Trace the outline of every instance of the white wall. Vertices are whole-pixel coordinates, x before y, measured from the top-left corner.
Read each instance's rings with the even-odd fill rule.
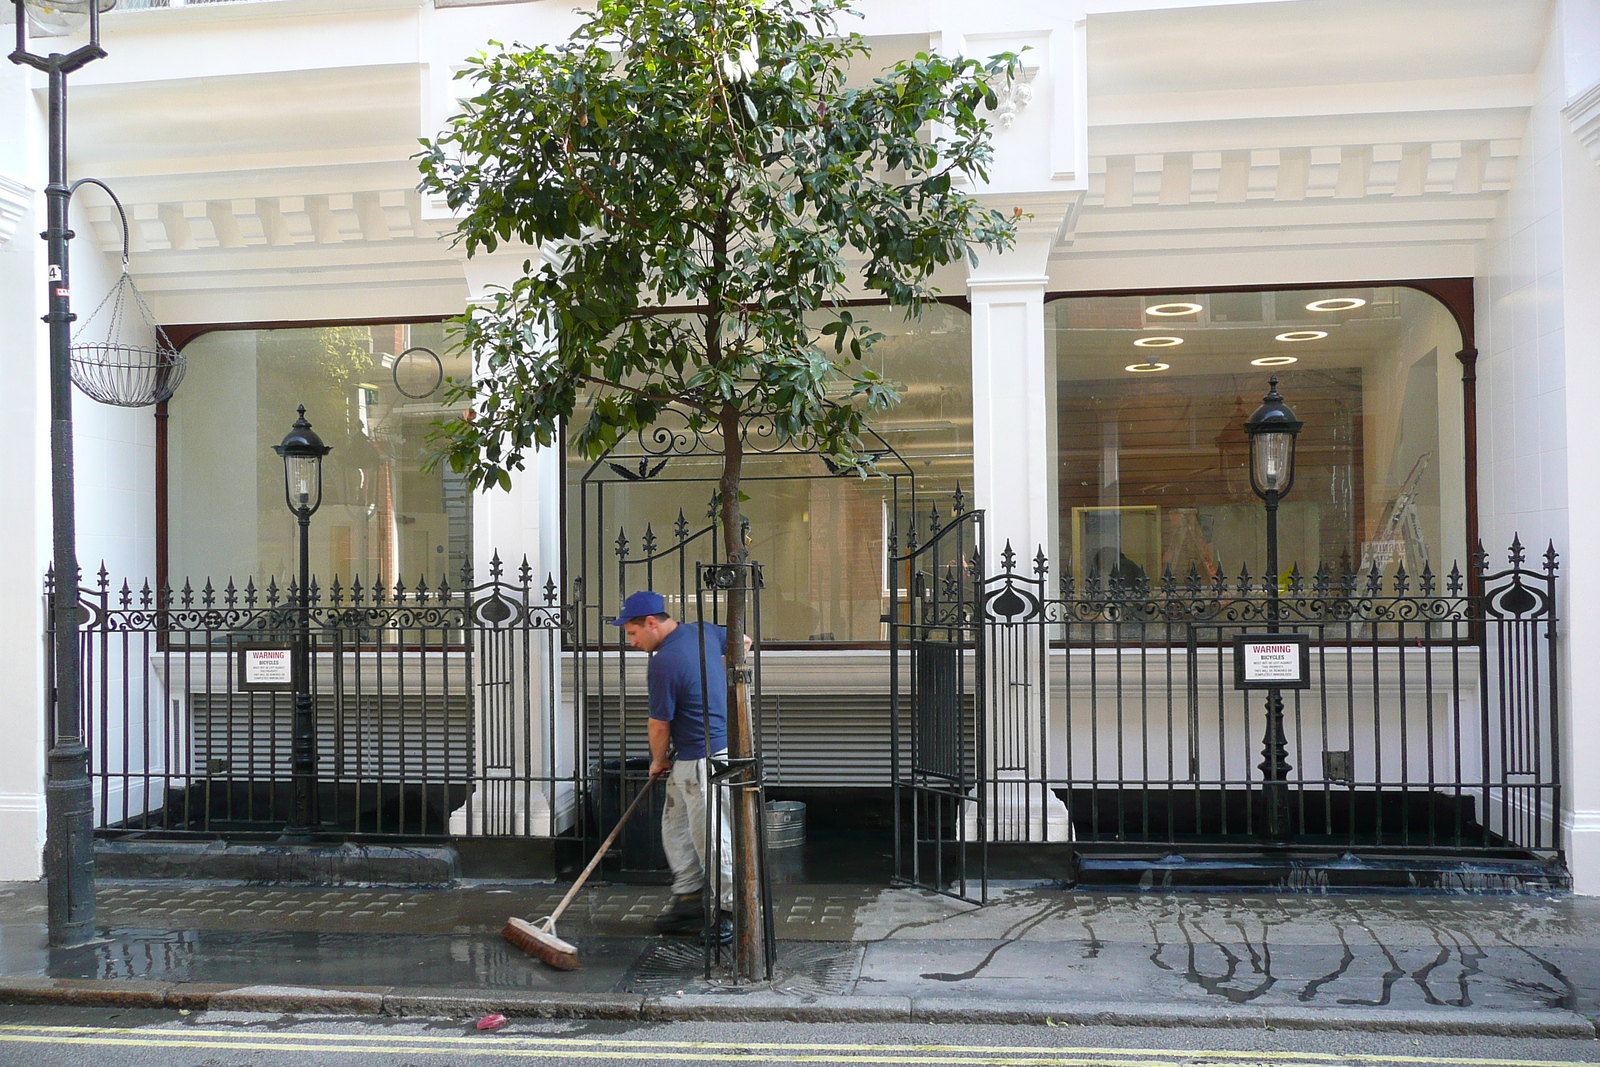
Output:
[[[1552,31],[1539,72],[1538,97],[1530,113],[1515,179],[1485,244],[1486,262],[1477,286],[1480,536],[1493,562],[1502,562],[1513,532],[1542,549],[1548,539],[1567,543],[1565,351],[1562,324],[1563,284],[1561,224],[1561,108],[1564,103],[1559,30]]]
[[[37,878],[40,874],[43,833],[42,635],[43,621],[40,585],[48,552],[48,408],[43,372],[47,336],[42,322],[44,249],[36,234],[43,229],[43,127],[21,68],[0,62],[0,177],[10,194],[3,209],[14,224],[8,240],[0,230],[0,369],[7,383],[6,420],[22,430],[11,442],[12,453],[0,468],[0,498],[8,502],[0,514],[0,588],[9,591],[0,620],[0,716],[7,743],[0,750],[0,880]]]
[[[1600,451],[1600,430],[1593,413],[1600,409],[1600,370],[1593,359],[1595,330],[1600,330],[1600,258],[1593,245],[1600,228],[1600,166],[1578,138],[1561,108],[1594,86],[1597,18],[1590,4],[1565,3],[1558,8],[1539,67],[1537,97],[1530,114],[1516,180],[1486,244],[1486,264],[1479,281],[1479,413],[1481,524],[1492,567],[1504,565],[1503,546],[1515,531],[1535,556],[1552,539],[1561,555],[1562,675],[1557,679],[1565,747],[1561,771],[1566,787],[1562,816],[1569,861],[1578,893],[1600,895],[1600,780],[1578,773],[1600,750],[1600,722],[1595,721],[1600,668],[1586,652],[1600,636],[1600,494],[1580,459]]]
[[[1563,816],[1569,835],[1569,859],[1578,892],[1600,895],[1600,783],[1594,775],[1573,773],[1592,764],[1600,748],[1600,666],[1589,652],[1600,638],[1600,486],[1581,460],[1568,465],[1565,456],[1592,457],[1600,453],[1600,428],[1593,413],[1600,410],[1600,367],[1596,367],[1594,338],[1600,327],[1600,258],[1594,239],[1600,232],[1600,165],[1563,117],[1550,111],[1594,88],[1600,74],[1594,42],[1600,35],[1600,16],[1593,4],[1573,2],[1562,5],[1562,32],[1546,52],[1554,93],[1540,98],[1537,121],[1555,142],[1535,183],[1541,209],[1534,224],[1532,300],[1541,383],[1553,397],[1564,395],[1567,452],[1551,451],[1543,464],[1547,508],[1566,505],[1569,527],[1562,568],[1566,583],[1564,659],[1568,666],[1568,686],[1563,693],[1569,793]],[[1522,254],[1509,260],[1527,279],[1527,241]],[[1562,51],[1566,52],[1565,84],[1560,80]],[[1555,494],[1562,481],[1566,490],[1564,498]]]
[[[6,323],[0,366],[8,385],[7,419],[33,430],[0,469],[0,494],[7,501],[3,529],[5,552],[0,555],[0,587],[8,591],[5,629],[0,632],[0,673],[8,682],[0,692],[0,722],[7,738],[0,765],[0,880],[39,877],[43,830],[44,717],[42,580],[51,557],[51,492],[49,454],[48,329],[43,325],[46,248],[37,236],[46,226],[42,191],[47,169],[41,96],[30,88],[28,72],[9,63],[0,66],[0,174],[9,193],[26,186],[26,211],[0,245],[0,322]],[[154,422],[151,410],[136,411],[104,406],[73,391],[78,550],[85,586],[92,590],[102,562],[117,581],[154,578]],[[80,327],[120,274],[120,256],[105,256],[92,240],[76,240],[70,248],[70,280]],[[137,345],[151,342],[132,308],[116,338]],[[82,201],[102,195],[90,188],[74,206],[72,226],[80,235],[91,232]],[[83,337],[104,341],[107,308]]]
[[[1262,212],[1195,213],[1194,227],[1230,231],[1214,245],[1173,231],[1177,201],[1086,214],[1074,253],[1053,242],[1078,221],[1071,193],[1086,183],[1087,153],[1159,157],[1178,174],[1190,149],[1280,151],[1378,140],[1399,145],[1517,137],[1521,75],[1465,93],[1448,64],[1399,94],[1384,86],[1382,103],[1350,112],[1346,89],[1373,81],[1369,63],[1384,50],[1357,26],[1347,32],[1343,73],[1293,94],[1248,90],[1237,99],[1308,108],[1307,116],[1246,111],[1236,124],[1192,143],[1179,139],[1210,123],[1224,97],[1154,92],[1126,76],[1092,103],[1067,28],[1067,9],[1023,1],[994,12],[877,2],[873,30],[968,32],[968,19],[1053,27],[1031,102],[1011,134],[998,207],[1026,206],[1046,227],[1049,246],[1027,269],[996,272],[1016,284],[982,299],[997,316],[984,344],[1016,361],[990,369],[1003,396],[1019,366],[1050,381],[1037,314],[1042,291],[1292,283],[1381,277],[1480,276],[1480,486],[1484,543],[1497,553],[1515,530],[1536,548],[1552,537],[1567,557],[1571,649],[1600,634],[1600,490],[1567,479],[1567,452],[1600,452],[1600,374],[1565,344],[1564,317],[1581,338],[1600,330],[1600,257],[1591,251],[1600,220],[1600,169],[1567,128],[1559,108],[1600,73],[1600,50],[1578,24],[1590,6],[1574,2],[1558,10],[1574,32],[1551,34],[1543,55],[1515,181],[1479,249],[1471,226],[1444,226],[1430,199],[1304,205],[1280,175]],[[374,195],[414,186],[413,136],[435,133],[452,107],[454,69],[487,38],[559,39],[572,24],[570,5],[526,4],[445,9],[403,0],[348,5],[307,0],[279,5],[218,5],[114,15],[107,22],[110,57],[75,77],[75,151],[145,209],[135,243],[154,298],[170,322],[454,312],[472,289],[474,272],[423,232],[439,215],[393,207],[416,236],[391,238],[386,225],[270,244],[209,231],[217,216],[248,217],[256,196],[285,213],[287,200]],[[33,212],[0,249],[0,357],[11,377],[11,416],[33,429],[30,454],[0,470],[7,508],[0,588],[23,591],[7,604],[0,717],[10,739],[0,771],[0,877],[36,874],[38,847],[15,849],[11,842],[39,838],[40,723],[38,581],[50,552],[41,290],[42,210],[36,193]],[[113,572],[137,579],[154,559],[152,415],[107,409],[78,398],[80,553],[90,576],[103,558]],[[477,513],[479,540],[559,570],[555,456],[511,495],[491,493]],[[1053,546],[1050,461],[1031,477],[989,475],[976,491],[999,510],[994,535]],[[22,71],[0,63],[0,172],[43,182],[42,128]],[[1574,866],[1583,889],[1600,893],[1600,786],[1573,781]],[[82,238],[74,244],[75,304],[86,315],[116,276],[117,260]],[[988,426],[1050,459],[1048,402],[1024,396],[1034,416]],[[1312,5],[1265,4],[1233,14],[1269,37]],[[1570,752],[1600,752],[1600,726],[1585,729],[1586,708],[1568,700]],[[337,103],[310,115],[271,102],[293,87]],[[1149,58],[1131,21],[1124,63],[1171,74]],[[1211,41],[1248,59],[1274,53],[1215,30]],[[1575,664],[1568,694],[1594,691],[1584,664]],[[1396,94],[1423,117],[1403,122],[1392,114]],[[1172,58],[1209,54],[1185,37]],[[173,81],[169,58],[199,59]],[[1439,352],[1441,379],[1453,375],[1452,353]],[[1183,202],[1199,188],[1189,181],[1170,191]],[[78,211],[75,229],[104,235]],[[1120,243],[1104,236],[1111,225],[1130,231]],[[1495,194],[1461,193],[1480,208]],[[1050,192],[1039,205],[1012,193]],[[1459,116],[1481,98],[1484,116]],[[980,450],[1004,454],[998,435]],[[1044,158],[1044,130],[1059,141]],[[1305,232],[1285,245],[1288,223]],[[1072,180],[1057,178],[1068,153]],[[1025,305],[1034,317],[1006,316]]]

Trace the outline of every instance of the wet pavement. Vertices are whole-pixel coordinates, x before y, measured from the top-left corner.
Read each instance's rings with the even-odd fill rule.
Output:
[[[1600,900],[1571,897],[1242,895],[1085,893],[1038,886],[1004,889],[983,909],[931,893],[866,885],[786,885],[774,890],[780,946],[777,975],[765,993],[794,998],[909,998],[921,1003],[1054,1004],[1081,1010],[1147,1008],[1205,1014],[1251,1009],[1324,1011],[1328,1014],[1406,1012],[1443,1020],[1495,1012],[1576,1012],[1592,1020],[1600,1015]],[[44,896],[39,884],[0,883],[0,972],[9,977],[415,990],[450,988],[552,994],[693,994],[731,991],[724,978],[706,979],[698,942],[652,935],[649,924],[668,899],[665,888],[601,885],[584,889],[558,930],[580,948],[581,970],[564,974],[545,967],[503,942],[497,934],[509,914],[536,919],[554,907],[565,887],[546,884],[470,884],[450,889],[336,889],[132,882],[102,884],[97,895],[104,940],[71,951],[44,949]]]

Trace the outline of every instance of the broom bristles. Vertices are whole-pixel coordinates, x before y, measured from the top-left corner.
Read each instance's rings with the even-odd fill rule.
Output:
[[[564,970],[576,970],[579,966],[576,947],[553,934],[519,918],[511,917],[502,930],[503,938],[528,954],[557,969]]]

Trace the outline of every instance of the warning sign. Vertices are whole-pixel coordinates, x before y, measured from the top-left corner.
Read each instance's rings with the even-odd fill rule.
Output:
[[[289,646],[250,645],[239,648],[238,687],[241,691],[286,690],[293,688],[292,652]]]
[[[1307,634],[1284,634],[1257,634],[1237,635],[1234,639],[1234,688],[1239,689],[1289,689],[1310,688],[1309,638]]]

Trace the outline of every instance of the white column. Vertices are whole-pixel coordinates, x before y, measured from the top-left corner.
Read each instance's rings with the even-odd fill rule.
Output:
[[[516,586],[524,560],[531,571],[531,602],[541,605],[546,578],[560,582],[559,494],[561,457],[558,450],[534,450],[527,457],[525,469],[514,474],[510,491],[492,488],[479,492],[473,500],[473,548],[475,579],[479,584],[492,582],[491,565],[497,554],[502,568],[501,582]],[[570,750],[570,713],[563,705],[559,658],[545,655],[548,645],[542,633],[533,633],[525,646],[519,638],[515,650],[519,656],[524,648],[533,661],[526,676],[517,668],[511,678],[513,707],[530,711],[515,722],[515,764],[503,770],[514,780],[527,776],[570,773],[570,766],[561,765],[562,752]],[[571,824],[573,800],[568,789],[554,799],[544,790],[534,790],[526,801],[522,789],[506,789],[505,797],[475,796],[470,827],[465,807],[452,816],[451,833],[509,832],[548,835]],[[464,261],[470,300],[482,300],[491,286],[508,286],[521,274],[523,261],[538,258],[537,250],[516,248]],[[480,772],[493,776],[502,769],[487,766],[483,748],[485,707],[473,693],[479,748],[476,761]],[[546,752],[550,715],[556,716],[556,752]]]
[[[1565,414],[1565,449],[1551,455],[1544,467],[1546,507],[1567,506],[1567,545],[1557,542],[1565,588],[1561,650],[1566,670],[1561,725],[1566,746],[1562,770],[1566,791],[1562,811],[1569,868],[1578,894],[1600,895],[1600,777],[1584,772],[1600,755],[1600,660],[1589,653],[1600,639],[1600,489],[1582,457],[1600,454],[1600,426],[1593,413],[1600,408],[1600,370],[1594,363],[1592,341],[1600,327],[1600,309],[1593,297],[1600,282],[1600,254],[1592,239],[1600,220],[1600,134],[1586,144],[1563,122],[1559,150],[1542,162],[1559,170],[1560,205],[1547,213],[1559,227],[1559,256],[1542,275],[1531,271],[1530,296],[1539,300],[1537,322],[1551,324],[1535,341],[1540,355],[1559,356],[1563,374]],[[1571,42],[1595,55],[1600,19],[1588,16],[1587,36],[1572,32],[1578,10],[1566,4]],[[1533,558],[1544,548],[1544,542],[1523,535]],[[1554,224],[1541,227],[1540,255],[1547,255],[1545,234],[1554,231]],[[1600,100],[1600,80],[1583,96]],[[1600,121],[1600,105],[1591,110]]]
[[[1043,319],[1047,259],[1072,210],[1059,199],[1033,205],[1015,247],[1003,255],[985,255],[969,275],[968,288],[972,306],[974,493],[976,506],[985,510],[985,562],[988,575],[998,574],[1007,543],[1018,556],[1018,570],[1031,576],[1033,555],[1041,548],[1053,557],[1055,453],[1051,399],[1055,393]],[[1065,805],[1041,784],[1026,787],[998,782],[989,787],[988,836],[996,840],[1069,841],[1072,829]],[[991,654],[987,681],[989,714],[1022,715],[1029,753],[1027,769],[997,772],[997,777],[1043,779],[1049,766],[1048,739],[1039,735],[1040,707],[1047,712],[1048,694],[1036,669],[1027,677],[999,677],[1014,660]],[[969,805],[967,837],[976,837],[976,813]],[[1003,734],[992,721],[987,732],[992,739]]]

